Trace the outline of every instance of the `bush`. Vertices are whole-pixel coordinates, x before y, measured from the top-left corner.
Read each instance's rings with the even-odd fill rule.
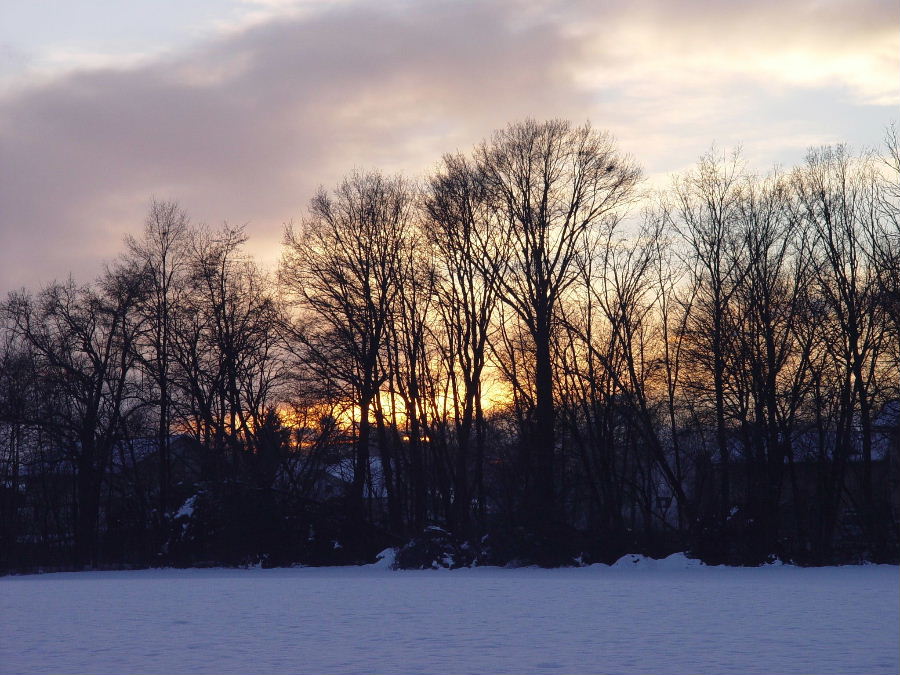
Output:
[[[471,566],[475,560],[475,553],[469,543],[456,537],[446,530],[436,526],[428,526],[421,535],[411,540],[398,551],[395,567],[399,569],[434,569],[445,568],[452,569]]]
[[[481,539],[479,548],[478,563],[483,565],[514,566],[536,565],[542,567],[574,566],[601,561],[602,542],[573,528],[560,525],[541,532],[537,532],[521,527],[505,530],[494,530]]]
[[[289,566],[294,564],[319,565],[359,564],[373,561],[377,552],[390,543],[376,531],[370,529],[350,528],[336,509],[295,499],[277,491],[243,483],[232,483],[212,489],[203,486],[170,517],[170,533],[160,558],[161,563],[184,567],[207,565],[239,566],[260,564],[264,567]]]

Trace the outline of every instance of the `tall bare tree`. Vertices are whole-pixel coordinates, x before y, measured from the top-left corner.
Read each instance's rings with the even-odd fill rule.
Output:
[[[142,301],[140,310],[146,320],[146,347],[144,360],[149,376],[155,384],[158,394],[158,415],[157,438],[159,453],[159,472],[158,511],[161,518],[168,512],[171,476],[170,459],[170,446],[172,431],[172,403],[171,380],[172,336],[175,313],[185,290],[187,257],[188,215],[174,202],[158,201],[154,199],[151,203],[141,239],[126,236],[127,256],[145,274],[148,291]]]
[[[561,301],[577,278],[576,260],[586,246],[586,239],[620,215],[621,209],[633,199],[642,173],[631,159],[618,151],[610,135],[594,131],[588,124],[577,128],[562,120],[543,122],[528,120],[499,131],[475,150],[475,158],[493,203],[500,215],[494,220],[500,225],[495,236],[503,245],[496,249],[505,253],[501,272],[496,277],[498,295],[526,326],[533,347],[535,407],[529,436],[530,466],[534,486],[527,509],[533,521],[549,524],[557,518],[554,457],[556,444],[552,339]]]
[[[73,281],[51,284],[35,298],[25,293],[13,294],[5,306],[12,332],[29,346],[37,360],[45,392],[54,398],[55,404],[46,411],[53,416],[42,422],[67,450],[75,474],[74,529],[74,563],[80,567],[97,562],[101,491],[116,443],[122,439],[126,418],[136,407],[133,375],[137,358],[135,343],[141,327],[141,320],[134,310],[145,289],[143,275],[134,269],[119,268],[106,273],[97,290],[77,286]]]
[[[487,364],[488,345],[497,297],[497,283],[502,257],[495,247],[499,242],[489,236],[499,212],[491,206],[484,176],[470,160],[461,155],[446,155],[438,171],[430,179],[425,204],[426,217],[424,226],[428,240],[434,249],[440,275],[437,290],[437,308],[443,333],[449,390],[448,397],[452,408],[455,444],[454,495],[453,521],[460,527],[465,527],[470,516],[470,505],[473,495],[477,500],[479,518],[483,520],[484,512],[483,468],[485,435],[483,402],[485,369]],[[473,444],[474,448],[474,486],[470,481]]]
[[[738,244],[739,200],[742,170],[742,162],[737,152],[730,157],[720,157],[712,151],[702,158],[696,168],[677,179],[674,188],[675,209],[672,214],[674,227],[688,245],[688,266],[694,284],[691,323],[686,327],[694,337],[694,353],[700,366],[711,378],[716,446],[721,470],[718,513],[723,523],[731,509],[730,472],[731,454],[729,450],[726,423],[727,358],[731,333],[729,325],[732,314],[732,297],[742,272],[742,252]],[[708,380],[704,377],[695,381],[702,395]]]
[[[364,490],[369,472],[370,446],[370,412],[386,375],[379,368],[379,361],[396,308],[404,242],[413,223],[414,192],[407,181],[373,172],[351,174],[330,195],[322,188],[310,204],[310,214],[299,231],[288,226],[285,236],[286,248],[281,267],[281,280],[298,300],[302,311],[300,328],[295,331],[296,343],[306,359],[326,377],[344,383],[356,405],[357,429],[353,480],[348,502],[349,517],[359,524],[364,521]]]
[[[860,507],[867,530],[876,549],[884,545],[884,520],[873,490],[872,461],[874,408],[878,393],[879,367],[886,336],[878,270],[873,263],[873,219],[878,216],[873,187],[879,176],[873,172],[870,156],[853,157],[845,146],[816,148],[808,154],[806,164],[794,173],[798,215],[809,230],[812,246],[810,254],[823,310],[820,326],[832,329],[823,343],[839,375],[840,404],[835,432],[836,486],[831,492],[829,511],[834,511],[842,498],[841,489],[845,463],[855,451],[855,429],[858,424],[862,467],[862,501]]]

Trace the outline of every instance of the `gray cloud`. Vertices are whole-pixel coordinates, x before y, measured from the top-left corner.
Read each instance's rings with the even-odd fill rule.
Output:
[[[343,4],[311,14],[274,18],[228,34],[189,51],[138,66],[78,71],[0,97],[0,290],[65,276],[71,269],[84,281],[121,248],[121,235],[138,228],[150,197],[177,198],[198,220],[247,222],[255,252],[273,259],[284,221],[300,215],[317,184],[331,184],[353,166],[419,172],[446,151],[467,147],[504,122],[526,116],[564,116],[611,128],[625,146],[658,171],[677,168],[675,154],[690,163],[699,145],[713,141],[715,132],[763,138],[761,126],[796,141],[798,127],[776,117],[778,108],[816,88],[838,91],[848,99],[833,110],[845,123],[810,125],[802,139],[815,142],[848,126],[859,107],[892,96],[879,71],[853,80],[853,64],[883,61],[885,17],[894,11],[884,3],[830,3],[822,13],[811,3],[762,3],[753,10],[724,12],[721,3],[665,3],[548,4],[523,1],[476,3],[430,0],[390,5]],[[770,62],[779,37],[797,69],[779,77]],[[777,23],[762,29],[781,14],[798,25],[792,32]],[[816,41],[841,31],[844,39],[836,48]],[[721,39],[727,29],[732,50],[727,53]]]

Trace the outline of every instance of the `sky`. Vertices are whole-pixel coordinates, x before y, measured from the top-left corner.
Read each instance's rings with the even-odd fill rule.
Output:
[[[636,157],[653,184],[665,184],[671,174],[690,168],[707,149],[742,147],[746,159],[758,169],[799,163],[810,146],[846,142],[857,148],[876,147],[900,107],[900,5],[894,0],[496,0],[78,0],[0,0],[0,293],[73,276],[89,283],[123,248],[123,236],[140,232],[151,198],[177,200],[196,223],[245,225],[251,251],[265,267],[275,265],[285,222],[301,220],[318,185],[333,186],[350,170],[378,168],[416,178],[432,169],[443,153],[468,149],[495,129],[526,117],[562,117],[612,132],[622,150]]]

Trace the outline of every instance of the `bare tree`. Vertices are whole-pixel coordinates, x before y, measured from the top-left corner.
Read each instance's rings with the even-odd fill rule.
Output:
[[[721,471],[717,514],[724,523],[731,508],[730,479],[730,454],[726,429],[727,359],[731,332],[729,325],[732,313],[732,297],[742,272],[742,252],[738,244],[739,202],[742,168],[739,154],[735,153],[729,158],[720,158],[711,152],[702,158],[696,169],[676,179],[674,187],[675,210],[672,214],[674,227],[686,242],[689,250],[688,266],[691,271],[694,297],[690,322],[687,326],[696,348],[692,351],[700,366],[711,378],[716,443]],[[695,381],[698,393],[704,393],[706,377]]]
[[[775,173],[765,178],[749,175],[744,178],[739,199],[739,240],[746,264],[734,291],[734,339],[730,356],[731,370],[743,398],[737,420],[744,440],[745,460],[752,468],[748,490],[751,517],[754,523],[756,553],[760,559],[779,552],[780,505],[785,463],[793,460],[791,445],[798,414],[808,385],[810,343],[797,334],[798,322],[805,320],[806,296],[811,279],[811,270],[803,231],[791,213],[789,187],[781,175]]]
[[[188,216],[175,202],[163,202],[154,199],[151,203],[141,239],[126,236],[127,257],[146,274],[148,291],[142,300],[140,311],[146,321],[146,348],[143,355],[146,369],[157,390],[159,467],[158,515],[163,518],[169,507],[169,487],[171,480],[170,457],[170,443],[172,432],[172,406],[171,379],[172,337],[174,316],[185,290],[187,258]]]
[[[344,180],[330,196],[323,188],[310,204],[310,215],[299,231],[289,226],[285,235],[286,248],[281,267],[281,280],[298,300],[302,311],[300,327],[294,333],[298,349],[324,376],[344,383],[358,410],[353,482],[348,502],[349,517],[358,524],[364,521],[364,489],[369,471],[370,443],[370,412],[386,375],[379,370],[379,359],[387,338],[388,324],[393,320],[405,240],[413,222],[413,192],[407,181],[375,173],[355,173]]]
[[[76,286],[73,281],[49,285],[36,299],[24,293],[13,294],[4,307],[12,332],[33,350],[46,391],[55,397],[55,406],[47,409],[54,417],[42,421],[65,448],[74,470],[76,494],[74,504],[74,561],[77,566],[91,565],[99,560],[97,546],[101,491],[115,445],[122,437],[126,418],[135,408],[135,384],[132,377],[137,357],[135,347],[141,320],[134,310],[138,300],[145,291],[143,275],[134,269],[120,268],[106,273],[96,290]]]
[[[888,329],[893,337],[886,342],[886,348],[891,351],[895,369],[900,369],[900,132],[894,123],[886,132],[880,162],[876,168],[875,195],[876,211],[870,220],[873,230],[871,234],[873,259],[871,263],[878,274],[883,306],[890,322]],[[900,386],[893,396],[900,397]]]
[[[241,250],[246,238],[241,228],[225,226],[218,230],[202,229],[192,232],[189,241],[187,289],[182,297],[171,336],[172,358],[176,366],[173,382],[179,393],[177,404],[182,428],[191,430],[210,453],[207,471],[215,475],[226,469],[232,477],[241,470],[242,453],[255,449],[257,443],[256,432],[262,428],[276,399],[277,387],[287,374],[282,348],[282,309],[270,289],[268,280]]]
[[[548,524],[557,518],[554,457],[556,443],[552,338],[560,304],[577,277],[576,259],[586,245],[586,238],[619,215],[621,208],[632,200],[642,173],[630,159],[617,151],[611,136],[594,131],[588,124],[579,128],[560,120],[541,122],[527,120],[495,133],[491,140],[481,144],[474,153],[494,207],[501,214],[495,220],[500,226],[495,236],[503,245],[495,250],[505,252],[502,269],[496,278],[498,296],[526,326],[533,348],[535,405],[529,437],[533,486],[527,509],[533,522]]]
[[[877,267],[871,264],[873,257],[872,220],[877,214],[873,183],[878,180],[869,157],[854,158],[844,146],[813,149],[807,156],[806,165],[793,174],[798,216],[809,230],[812,246],[811,253],[817,291],[824,306],[819,325],[830,332],[822,342],[838,372],[840,402],[836,429],[834,486],[830,491],[828,511],[834,514],[841,499],[845,464],[855,450],[855,428],[858,423],[863,468],[860,510],[873,545],[878,549],[884,545],[884,522],[873,490],[872,461],[874,405],[878,394],[878,368],[886,336]]]
[[[573,304],[565,320],[571,342],[565,369],[575,389],[569,405],[582,411],[569,426],[582,455],[582,465],[607,530],[621,537],[626,530],[625,511],[631,511],[631,529],[637,525],[636,512],[640,512],[640,524],[649,536],[655,525],[666,525],[667,495],[676,497],[679,508],[692,515],[692,504],[685,491],[681,469],[668,450],[659,411],[663,400],[656,392],[663,390],[660,366],[668,356],[657,312],[668,290],[659,278],[664,232],[664,219],[648,217],[635,236],[626,239],[613,228],[581,262],[583,288],[579,302]]]
[[[437,311],[443,331],[446,367],[455,439],[454,498],[453,522],[464,528],[470,516],[471,498],[476,497],[478,515],[483,524],[485,500],[483,478],[485,426],[483,405],[484,381],[492,319],[495,315],[497,282],[502,259],[490,234],[498,214],[491,206],[484,178],[471,161],[460,155],[446,155],[437,174],[431,176],[424,206],[427,216],[424,224],[427,237],[433,248],[440,275],[437,290]],[[469,481],[474,441],[474,485]]]

